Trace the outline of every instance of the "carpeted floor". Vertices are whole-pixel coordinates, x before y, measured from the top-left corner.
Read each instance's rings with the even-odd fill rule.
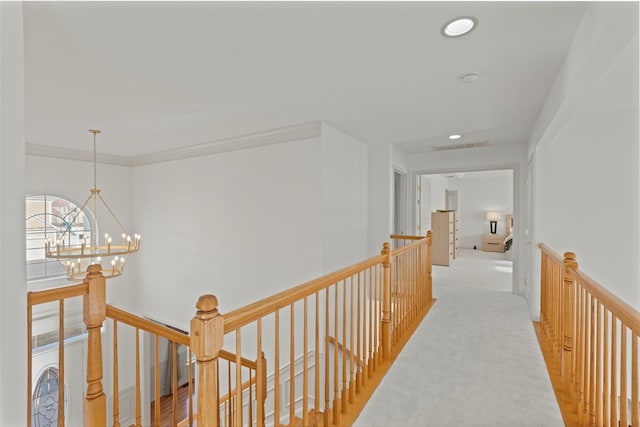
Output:
[[[462,250],[459,258],[449,267],[434,266],[433,276],[435,304],[404,349],[355,423],[353,427],[386,426],[479,426],[563,426],[562,416],[558,407],[524,299],[511,293],[511,278],[512,262],[506,260],[504,254],[467,250]]]

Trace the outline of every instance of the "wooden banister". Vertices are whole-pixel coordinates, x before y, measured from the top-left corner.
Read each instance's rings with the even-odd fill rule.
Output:
[[[119,322],[166,339],[186,346],[190,346],[190,340],[189,336],[147,319],[141,317],[110,305],[106,305],[106,316]]]
[[[640,332],[640,313],[582,272],[579,268],[574,252],[566,252],[563,257],[541,243],[541,293],[539,339],[550,372],[557,371],[551,378],[560,378],[554,385],[566,425],[583,425],[640,426],[638,373],[639,363],[637,348]]]
[[[37,305],[49,302],[57,301],[74,297],[86,295],[88,292],[88,287],[86,281],[80,284],[72,285],[51,289],[39,291],[31,291],[27,293],[27,301],[29,306]]]
[[[199,426],[238,426],[242,425],[263,426],[267,423],[277,425],[318,425],[322,424],[349,425],[367,401],[412,332],[433,304],[431,296],[430,236],[402,236],[412,243],[395,250],[386,242],[381,254],[240,308],[222,316],[218,311],[218,301],[214,295],[204,295],[198,300],[189,335],[107,304],[105,280],[98,265],[89,267],[84,283],[50,290],[29,293],[27,298],[29,345],[31,349],[32,306],[59,300],[59,364],[64,375],[64,299],[83,296],[84,302],[84,320],[88,330],[86,388],[83,415],[85,425],[106,425],[106,396],[102,383],[102,324],[107,317],[113,320],[113,415],[114,427],[120,424],[119,363],[135,363],[135,426],[143,424],[145,403],[141,391],[144,387],[143,332],[151,334],[155,342],[155,399],[151,420],[153,425],[160,425],[159,382],[159,337],[172,342],[173,390],[177,385],[177,344],[189,346],[189,364],[194,356],[197,366],[197,415],[189,406],[189,419],[178,420],[175,393],[173,399],[173,425],[192,424],[194,418]],[[132,347],[119,339],[119,330],[127,325],[135,331],[135,361],[130,357],[121,358],[118,352]],[[223,349],[224,336],[233,333],[234,352]],[[64,411],[58,408],[59,426],[64,423]],[[273,375],[268,376],[267,357]],[[255,338],[255,342],[246,350],[248,341]],[[334,342],[334,350],[325,351]],[[191,384],[191,366],[189,372],[189,388]],[[27,426],[32,421],[29,412]],[[274,405],[265,410],[265,404]]]
[[[295,287],[278,293],[237,309],[225,314],[224,319],[224,328],[225,334],[238,328],[253,322],[257,319],[273,313],[280,309],[290,306],[294,302],[304,299],[304,297],[313,295],[330,285],[340,281],[370,267],[380,264],[384,261],[384,256],[381,255],[328,274]]]

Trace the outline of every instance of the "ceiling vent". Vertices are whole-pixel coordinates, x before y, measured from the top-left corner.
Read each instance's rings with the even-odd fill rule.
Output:
[[[486,139],[485,141],[477,142],[464,143],[450,144],[440,146],[436,146],[432,147],[433,151],[443,151],[452,150],[465,149],[476,148],[487,147],[490,145]]]

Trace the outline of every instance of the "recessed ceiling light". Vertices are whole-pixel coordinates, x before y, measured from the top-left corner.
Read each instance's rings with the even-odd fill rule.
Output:
[[[451,140],[456,140],[461,138],[461,135],[457,134],[453,134],[448,137]]]
[[[468,16],[470,17],[460,17],[448,22],[443,26],[441,30],[441,34],[446,37],[458,37],[467,34],[475,28],[477,24],[477,18]]]

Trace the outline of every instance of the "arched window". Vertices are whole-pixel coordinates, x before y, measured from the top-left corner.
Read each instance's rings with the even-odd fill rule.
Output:
[[[83,211],[73,202],[64,198],[50,195],[38,195],[26,197],[26,273],[28,281],[65,276],[65,270],[57,261],[45,258],[45,239],[56,242],[64,239],[66,245],[78,245],[85,237],[90,243],[92,235],[91,224],[87,213]]]
[[[42,373],[38,379],[32,397],[32,425],[35,427],[50,427],[57,426],[58,410],[58,391],[60,384],[58,368],[53,367],[48,367]],[[64,413],[67,414],[67,398],[66,387],[62,379],[64,402]]]

